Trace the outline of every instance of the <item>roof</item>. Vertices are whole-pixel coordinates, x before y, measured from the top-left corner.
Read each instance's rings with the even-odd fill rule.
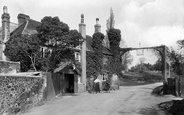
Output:
[[[90,51],[94,52],[93,48],[92,47],[92,37],[88,35],[86,35],[86,47],[87,49],[85,50]],[[102,53],[108,55],[113,55],[108,48],[107,48],[103,46]]]
[[[32,34],[37,33],[36,27],[41,24],[40,22],[30,19],[24,22],[13,31],[9,34],[12,36],[16,36],[22,34]]]
[[[88,35],[86,35],[86,51],[89,51],[94,52],[93,48],[91,47],[92,43],[92,37]]]
[[[60,71],[65,70],[63,69],[69,66],[73,68],[73,70],[79,74],[81,74],[80,68],[79,70],[75,65],[76,64],[74,64],[70,61],[65,61],[67,62],[62,62],[57,66],[59,67],[54,70],[54,73],[56,73]]]

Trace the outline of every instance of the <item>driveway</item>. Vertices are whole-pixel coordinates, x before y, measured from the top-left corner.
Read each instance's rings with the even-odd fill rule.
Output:
[[[112,91],[109,93],[102,92],[97,94],[90,94],[86,92],[84,93],[77,94],[77,96],[68,96],[60,97],[48,102],[44,105],[30,109],[25,113],[20,115],[165,115],[165,113],[158,108],[157,105],[158,104],[162,102],[171,100],[176,97],[174,97],[169,95],[165,96],[157,96],[151,95],[152,90],[156,87],[162,85],[162,83],[156,83],[154,84],[145,85],[139,86],[122,86],[121,85],[120,90]]]

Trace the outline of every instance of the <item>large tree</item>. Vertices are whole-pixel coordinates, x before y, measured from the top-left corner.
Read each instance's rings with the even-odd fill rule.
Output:
[[[44,17],[41,21],[41,25],[37,27],[38,34],[37,32],[38,37],[41,42],[40,43],[41,46],[47,49],[45,52],[45,55],[43,59],[45,60],[44,63],[45,67],[44,67],[46,71],[53,71],[61,61],[70,60],[74,60],[74,51],[73,49],[81,43],[79,42],[83,39],[80,33],[76,30],[70,30],[68,25],[64,23],[57,17]]]
[[[9,60],[17,62],[17,61],[21,62],[21,71],[26,71],[32,68],[33,68],[36,72],[38,68],[39,70],[38,61],[41,55],[39,41],[38,36],[34,34],[35,35],[20,35],[15,37],[11,37],[6,43],[5,46],[6,44],[5,52],[4,50],[5,55]]]
[[[53,71],[61,61],[72,60],[74,60],[74,48],[80,44],[80,43],[83,39],[80,33],[76,30],[70,30],[67,24],[64,23],[60,21],[58,17],[45,17],[41,20],[41,24],[37,27],[37,34],[31,35],[20,35],[15,37],[11,37],[10,39],[6,44],[5,55],[12,61],[20,61],[21,63],[21,69],[22,71],[26,71],[30,69],[31,67],[37,70],[49,71]],[[42,50],[40,49],[44,49],[44,53],[40,51]]]

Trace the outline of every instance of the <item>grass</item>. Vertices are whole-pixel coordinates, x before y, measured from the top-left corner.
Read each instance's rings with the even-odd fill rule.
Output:
[[[120,79],[120,86],[128,86],[143,85],[157,82],[161,82],[162,80],[162,75],[160,74],[155,73],[151,73],[143,71],[139,72],[128,72],[123,75]]]

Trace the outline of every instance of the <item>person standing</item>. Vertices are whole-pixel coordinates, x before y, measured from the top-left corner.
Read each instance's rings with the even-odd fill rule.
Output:
[[[100,94],[100,80],[97,78],[99,77],[97,77],[94,82],[95,83],[94,88],[96,93],[99,92]]]

